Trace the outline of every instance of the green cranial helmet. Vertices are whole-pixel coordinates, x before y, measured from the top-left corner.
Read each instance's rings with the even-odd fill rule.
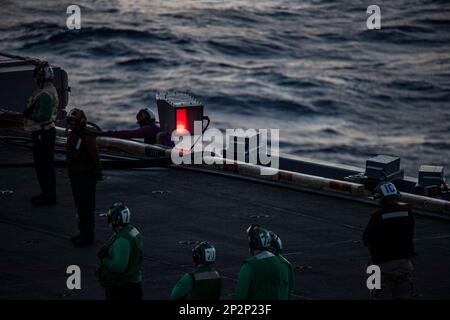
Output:
[[[378,185],[375,189],[374,199],[382,201],[395,200],[399,200],[400,196],[399,192],[393,183],[385,181],[384,181],[379,184]]]
[[[248,227],[247,232],[249,244],[250,249],[255,250],[270,250],[271,244],[271,238],[268,230],[265,229],[258,225],[254,224],[253,224]]]
[[[213,264],[216,260],[216,252],[215,247],[206,241],[203,241],[194,247],[192,251],[192,256],[195,264],[198,265],[202,264],[207,265]]]
[[[271,231],[269,231],[269,233],[271,237],[271,250],[274,254],[278,255],[278,254],[282,253],[283,247],[282,242],[278,235]]]
[[[130,212],[129,208],[125,206],[122,202],[115,202],[110,208],[107,213],[108,221],[108,223],[110,223],[114,226],[124,225],[129,223],[130,221]]]

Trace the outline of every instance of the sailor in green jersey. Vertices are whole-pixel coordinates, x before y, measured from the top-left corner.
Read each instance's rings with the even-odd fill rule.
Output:
[[[234,298],[242,300],[246,299],[251,300],[278,300],[280,297],[280,284],[281,280],[279,259],[275,255],[270,252],[271,240],[269,232],[258,225],[251,225],[247,230],[249,245],[249,249],[252,256],[246,259],[242,265],[239,274]]]
[[[222,286],[222,280],[220,275],[212,266],[216,259],[216,250],[209,242],[204,241],[194,247],[192,254],[193,260],[197,270],[194,272],[184,274],[172,290],[171,295],[171,299],[178,300],[218,300],[220,297]]]
[[[52,82],[54,78],[54,72],[51,66],[46,62],[42,60],[33,71],[33,77],[35,78],[38,88],[33,92],[23,113],[24,130],[31,132],[35,169],[41,190],[40,194],[31,198],[33,206],[55,205],[56,201],[56,178],[54,164],[54,152],[56,132],[54,121],[56,116],[56,111],[59,105],[59,100],[57,91]]]
[[[290,300],[293,292],[294,284],[294,274],[293,269],[291,264],[282,254],[283,247],[281,239],[276,234],[271,231],[269,231],[271,238],[271,252],[277,256],[280,261],[281,282],[280,289],[280,300]]]
[[[107,213],[108,221],[112,226],[114,231],[114,236],[99,250],[100,265],[96,273],[101,285],[105,288],[106,300],[142,300],[142,273],[143,251],[143,241],[142,236],[137,229],[130,224],[130,210],[121,202],[117,202],[111,207]]]

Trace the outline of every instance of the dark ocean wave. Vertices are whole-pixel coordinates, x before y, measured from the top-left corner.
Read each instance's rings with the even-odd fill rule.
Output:
[[[107,84],[120,83],[121,81],[121,79],[120,78],[112,77],[95,77],[95,78],[83,80],[80,81],[80,84]]]
[[[322,130],[321,129],[321,133],[328,135],[332,135],[336,136],[337,135],[341,135],[341,134],[338,130],[331,128],[327,128]]]
[[[322,85],[319,81],[315,81],[311,79],[298,79],[286,77],[281,77],[277,79],[277,84],[284,87],[291,87],[299,89],[303,89],[303,90],[311,88],[318,88],[322,86]]]
[[[61,31],[53,33],[41,40],[27,42],[23,45],[23,49],[45,45],[49,46],[54,45],[59,45],[87,40],[95,41],[96,39],[104,41],[107,40],[121,39],[129,41],[135,40],[142,41],[175,41],[177,38],[166,31],[156,32],[145,31],[130,29],[119,29],[104,27],[88,27],[77,30],[73,30],[69,32],[60,27],[59,28]]]
[[[212,8],[208,9],[194,13],[199,19],[206,19],[205,22],[209,24],[213,24],[220,23],[220,24],[227,23],[238,26],[253,25],[257,24],[261,22],[261,17],[258,13],[248,8],[245,9],[241,8],[234,8],[216,9]]]
[[[163,62],[163,60],[155,57],[142,57],[138,58],[135,58],[127,59],[120,61],[119,61],[115,64],[122,66],[139,66],[143,65],[154,64],[161,65]]]
[[[421,92],[415,91],[417,95],[413,96],[402,96],[398,97],[398,101],[408,102],[411,106],[417,106],[417,107],[425,102],[428,103],[441,103],[443,106],[444,104],[448,106],[448,101],[450,101],[450,92],[446,91],[446,92],[435,93],[427,95],[425,95]]]
[[[322,114],[321,110],[317,110],[317,108],[300,103],[295,101],[279,100],[259,97],[255,96],[235,97],[229,96],[223,96],[219,97],[205,97],[204,102],[209,105],[220,105],[230,110],[236,111],[237,110],[243,114],[251,114],[258,110],[260,111],[266,109],[272,110],[275,112],[288,111],[302,116],[313,115],[318,115]]]
[[[422,145],[425,147],[427,147],[433,150],[446,150],[446,151],[450,150],[450,143],[448,142],[426,142]]]
[[[429,34],[433,34],[435,33],[432,27],[430,26],[422,26],[420,24],[416,25],[400,25],[383,27],[383,30],[394,31],[400,32],[403,34],[407,34],[416,35],[422,33]]]
[[[425,80],[420,81],[420,80],[409,79],[407,80],[403,79],[401,80],[396,80],[389,82],[388,81],[388,86],[393,88],[402,89],[400,90],[421,91],[421,92],[426,91],[439,92],[440,88],[439,84],[437,84],[431,83]]]
[[[243,39],[235,38],[230,39],[216,39],[207,41],[206,44],[212,49],[217,52],[228,55],[235,56],[243,56],[260,57],[278,55],[283,52],[283,47],[276,43],[268,41],[256,40],[250,40],[243,43]]]
[[[450,18],[448,18],[450,13],[450,11],[447,11],[447,19],[439,18],[431,18],[419,19],[415,20],[415,23],[427,25],[434,27],[450,28]]]
[[[44,33],[48,31],[53,31],[58,29],[62,27],[64,27],[65,26],[57,23],[53,23],[48,21],[38,21],[26,22],[26,21],[19,26],[25,31],[39,30],[40,32]]]
[[[127,56],[139,54],[138,50],[122,42],[118,41],[112,41],[107,43],[96,44],[88,48],[87,50],[91,55],[100,57],[115,56]]]
[[[429,37],[429,34],[434,34],[433,30],[429,30],[428,28],[418,27],[405,26],[401,27],[388,27],[383,27],[379,30],[366,30],[359,33],[359,39],[363,41],[375,41],[383,43],[390,43],[400,45],[422,46],[437,45],[444,45],[442,38]],[[422,31],[411,31],[413,30],[420,30]],[[422,30],[427,30],[426,33]]]
[[[317,99],[312,102],[312,103],[317,109],[321,110],[322,115],[323,114],[330,115],[337,115],[339,114],[338,109],[342,106],[343,102],[339,103],[336,101],[328,99]]]

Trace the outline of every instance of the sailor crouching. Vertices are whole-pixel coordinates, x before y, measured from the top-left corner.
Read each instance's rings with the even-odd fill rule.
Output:
[[[165,145],[171,147],[175,146],[171,140],[170,135],[162,131],[159,125],[156,121],[156,117],[153,111],[149,108],[145,108],[140,110],[139,110],[136,116],[137,123],[139,127],[134,129],[127,130],[107,131],[102,132],[98,133],[99,136],[112,137],[124,139],[138,139],[142,138],[146,144],[158,144]]]

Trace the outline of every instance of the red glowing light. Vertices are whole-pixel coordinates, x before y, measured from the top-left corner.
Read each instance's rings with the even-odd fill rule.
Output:
[[[176,109],[176,133],[180,135],[182,134],[186,134],[188,133],[187,126],[187,110],[184,108],[180,108]]]

